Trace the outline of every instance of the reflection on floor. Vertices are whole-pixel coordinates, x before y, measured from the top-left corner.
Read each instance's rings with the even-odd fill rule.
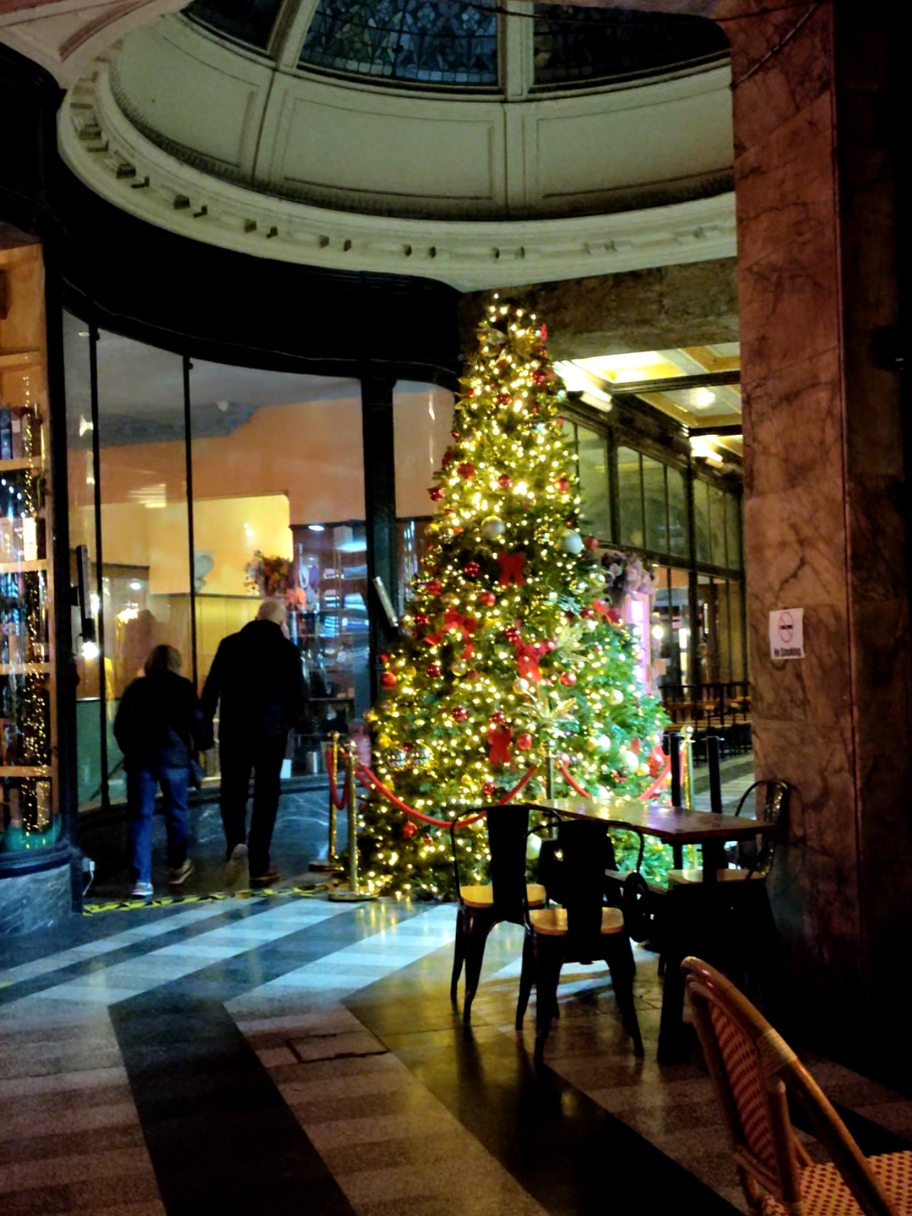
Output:
[[[660,996],[654,956],[638,952],[637,1000],[648,1055],[635,1061],[618,1021],[609,979],[600,967],[573,967],[561,985],[561,1014],[538,1072],[532,1065],[532,1009],[521,1037],[512,1028],[521,931],[501,925],[490,938],[471,1034],[465,1036],[447,997],[454,921],[453,907],[412,907],[392,901],[355,905],[290,896],[188,904],[79,918],[52,937],[5,943],[0,974],[0,1206],[5,1216],[89,1213],[93,1216],[173,1216],[243,1210],[246,1205],[324,1216],[560,1216],[677,1210],[715,1216],[744,1210],[707,1079],[695,1066],[661,1067],[654,1061]],[[910,1146],[912,1102],[837,1065],[816,1061],[815,1071],[871,1152]]]

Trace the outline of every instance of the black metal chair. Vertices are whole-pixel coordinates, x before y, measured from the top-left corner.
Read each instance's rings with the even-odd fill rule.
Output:
[[[772,867],[776,843],[776,833],[763,833],[754,838],[743,841],[726,851],[729,859],[737,862],[737,866],[717,869],[717,880],[725,882],[767,878]],[[756,800],[757,790],[762,791],[763,797],[758,817],[762,822],[777,823],[787,815],[790,792],[790,786],[783,781],[766,779],[757,781],[749,786],[740,799],[734,814],[739,817],[753,794]],[[668,888],[687,883],[699,883],[703,881],[703,869],[670,870],[668,877]]]
[[[490,884],[463,885],[461,881],[456,834],[461,822],[478,814],[481,808],[466,812],[453,821],[450,828],[458,905],[454,959],[451,983],[451,1000],[456,1003],[458,980],[465,965],[465,987],[463,1021],[470,1024],[472,1003],[477,992],[487,937],[496,924],[506,922],[523,925],[526,908],[542,908],[546,901],[545,886],[526,883],[526,856],[530,808],[526,804],[496,806],[487,808],[487,834],[490,859]]]
[[[623,911],[603,904],[604,880],[609,843],[606,823],[595,820],[563,820],[558,827],[558,846],[563,859],[561,877],[565,907],[534,908],[528,905],[525,914],[526,933],[515,1028],[521,1029],[532,986],[537,989],[535,1057],[540,1060],[551,1023],[557,1011],[557,989],[563,964],[570,961],[588,963],[601,958],[608,964],[624,1027],[633,1040],[636,1056],[644,1053],[633,998],[634,962]]]

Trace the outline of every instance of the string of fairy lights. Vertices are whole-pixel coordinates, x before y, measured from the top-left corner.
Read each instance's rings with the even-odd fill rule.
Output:
[[[665,721],[655,699],[640,694],[635,681],[636,644],[605,598],[606,576],[594,553],[598,541],[582,534],[576,456],[565,429],[566,392],[547,357],[545,328],[526,308],[494,297],[478,330],[478,351],[461,383],[451,438],[429,493],[438,510],[428,529],[429,548],[402,620],[403,641],[383,657],[384,700],[370,714],[374,727],[374,768],[383,784],[417,812],[451,819],[471,807],[495,803],[533,764],[538,768],[524,796],[545,796],[550,757],[563,758],[577,783],[599,795],[637,796],[655,774],[651,756]],[[362,847],[368,880],[375,888],[406,896],[440,897],[451,889],[450,832],[417,824],[375,794],[364,809]],[[487,860],[484,824],[458,837],[462,872],[480,877]],[[552,794],[564,797],[572,792],[558,771]]]

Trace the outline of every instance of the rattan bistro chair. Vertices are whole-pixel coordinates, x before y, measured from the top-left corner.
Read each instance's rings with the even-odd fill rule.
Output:
[[[721,973],[697,958],[687,957],[682,964],[688,998],[707,1063],[724,1116],[749,1210],[764,1216],[908,1216],[912,1211],[912,1151],[865,1158],[819,1087],[781,1037],[744,996]],[[813,1133],[831,1159],[825,1164],[814,1164],[793,1131],[789,1114],[789,1100],[802,1110]]]
[[[776,842],[775,834],[769,832],[758,838],[739,843],[732,856],[737,862],[737,868],[729,867],[717,869],[717,881],[737,881],[765,879],[771,870]],[[776,823],[785,818],[788,808],[790,788],[787,783],[776,780],[761,780],[753,783],[741,797],[734,814],[739,817],[752,794],[757,799],[758,792],[763,794],[758,817],[761,821]],[[699,883],[703,881],[703,869],[693,868],[668,871],[668,887],[689,883]]]
[[[490,859],[490,884],[463,885],[461,880],[456,832],[462,822],[477,815],[478,809],[466,812],[452,822],[450,831],[458,905],[454,958],[451,982],[451,999],[455,1004],[460,973],[465,965],[465,988],[463,1019],[467,1025],[471,1019],[471,1007],[478,987],[487,937],[497,923],[508,922],[523,925],[526,907],[542,908],[547,900],[544,886],[526,883],[526,850],[529,831],[529,806],[520,804],[487,807],[486,825]]]
[[[520,988],[516,1017],[516,1028],[520,1031],[533,984],[537,991],[535,1057],[540,1060],[553,1017],[557,1012],[557,992],[562,964],[570,961],[588,963],[602,958],[608,965],[624,1028],[633,1040],[636,1056],[644,1055],[633,996],[634,961],[622,909],[603,905],[604,879],[608,850],[607,823],[595,820],[564,820],[558,824],[558,844],[562,859],[562,888],[565,907],[527,908]]]

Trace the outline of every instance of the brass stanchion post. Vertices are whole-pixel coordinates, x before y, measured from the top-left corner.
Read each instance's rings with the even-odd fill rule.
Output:
[[[357,823],[357,794],[355,768],[355,753],[354,744],[350,743],[346,756],[346,784],[348,807],[348,823],[349,885],[330,892],[328,898],[331,900],[349,902],[371,900],[378,897],[369,890],[362,890],[359,883],[358,869],[359,865]]]
[[[328,772],[329,782],[328,835],[328,851],[326,860],[311,862],[310,871],[325,873],[335,872],[341,868],[337,854],[337,814],[335,800],[338,770],[339,732],[333,732],[330,741]]]
[[[683,730],[684,739],[683,744],[685,770],[684,775],[684,804],[689,808],[693,807],[694,794],[693,773],[693,745],[694,727],[688,723]],[[689,859],[691,868],[695,868],[697,864],[695,845],[689,845]]]

